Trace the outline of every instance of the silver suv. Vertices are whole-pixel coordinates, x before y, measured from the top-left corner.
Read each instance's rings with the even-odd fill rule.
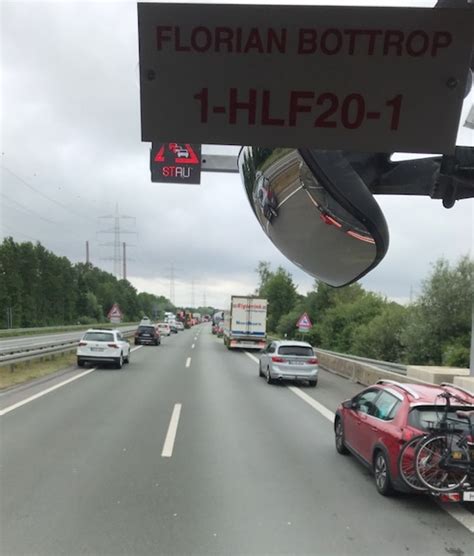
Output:
[[[259,364],[259,376],[266,377],[267,383],[271,384],[276,380],[295,380],[299,381],[304,380],[309,382],[310,386],[316,387],[318,379],[318,360],[311,345],[307,342],[289,341],[272,341],[262,353]]]

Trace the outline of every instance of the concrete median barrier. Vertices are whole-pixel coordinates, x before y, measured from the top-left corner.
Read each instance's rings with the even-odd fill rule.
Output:
[[[346,378],[354,382],[364,385],[368,385],[373,384],[382,379],[388,380],[392,380],[404,383],[416,383],[423,384],[428,381],[409,376],[402,375],[398,373],[382,369],[374,365],[325,353],[316,349],[318,356],[320,365],[323,369]],[[452,375],[449,380],[452,381]]]
[[[457,377],[468,377],[470,372],[469,369],[448,367],[432,366],[407,366],[407,377],[411,379],[417,379],[432,384],[440,384],[443,382],[452,382]]]

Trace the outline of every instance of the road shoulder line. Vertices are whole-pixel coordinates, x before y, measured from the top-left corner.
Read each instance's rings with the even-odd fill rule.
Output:
[[[10,412],[37,399],[42,397],[47,394],[58,389],[95,371],[98,367],[94,367],[85,371],[66,380],[60,382],[52,386],[24,399],[1,410],[0,411],[0,417],[5,415]],[[138,346],[131,349],[130,348],[130,352],[133,352],[143,347],[142,346]]]

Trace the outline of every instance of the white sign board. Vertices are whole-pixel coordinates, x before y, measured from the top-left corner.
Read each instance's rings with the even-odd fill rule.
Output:
[[[196,143],[329,148],[364,151],[453,152],[473,39],[473,12],[465,9],[439,9],[173,4],[138,3],[142,141],[152,142],[178,141]]]

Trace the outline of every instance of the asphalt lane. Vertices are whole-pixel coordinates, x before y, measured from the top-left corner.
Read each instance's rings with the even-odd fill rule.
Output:
[[[383,498],[376,493],[371,476],[352,458],[339,456],[334,450],[332,429],[329,421],[283,386],[269,386],[258,375],[257,365],[242,352],[228,352],[205,325],[164,339],[162,347],[144,347],[132,354],[132,363],[121,370],[101,369],[2,416],[1,482],[2,554],[70,554],[362,554],[473,554],[473,535],[424,497]],[[317,389],[301,388],[333,410],[340,389],[358,387],[323,374]],[[170,427],[170,420],[178,403],[181,409],[170,458],[161,456]]]

